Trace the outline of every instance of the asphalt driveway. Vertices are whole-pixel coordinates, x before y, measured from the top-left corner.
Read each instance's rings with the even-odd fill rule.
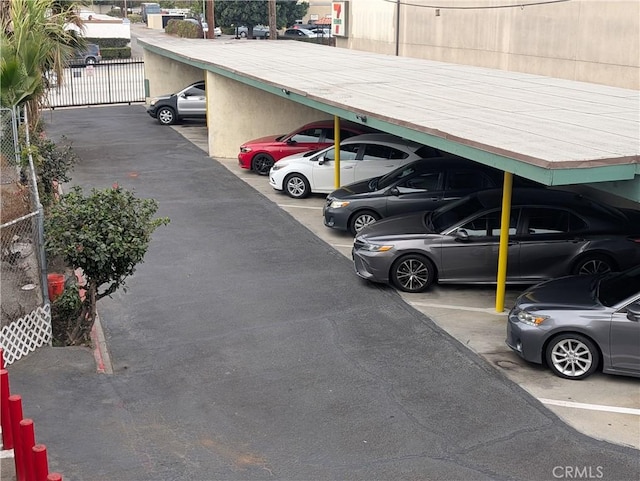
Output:
[[[96,374],[91,351],[75,348],[44,348],[10,367],[12,392],[22,394],[25,416],[35,419],[37,440],[48,445],[50,468],[62,472],[65,480],[402,480],[521,480],[574,479],[575,470],[608,480],[637,480],[640,466],[638,451],[591,439],[569,428],[536,400],[403,301],[397,293],[354,280],[351,262],[172,129],[160,127],[139,105],[53,111],[44,117],[50,137],[68,136],[81,160],[72,174],[73,183],[88,189],[109,187],[115,182],[159,203],[158,215],[171,217],[171,224],[157,229],[148,254],[128,284],[129,289],[101,302],[99,309],[115,374]]]

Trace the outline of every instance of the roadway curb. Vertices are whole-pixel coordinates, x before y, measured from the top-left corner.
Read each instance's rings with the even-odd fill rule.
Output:
[[[113,369],[107,347],[106,341],[98,312],[96,310],[96,317],[90,333],[90,337],[93,348],[93,353],[96,364],[96,372],[102,374],[113,374]],[[84,300],[85,290],[81,287],[85,285],[85,280],[81,269],[77,268],[74,272],[79,288],[80,297]]]

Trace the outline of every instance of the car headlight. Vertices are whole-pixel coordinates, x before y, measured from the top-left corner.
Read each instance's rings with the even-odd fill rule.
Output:
[[[345,201],[333,200],[330,204],[330,208],[342,208],[347,206],[351,203],[347,201]]]
[[[154,106],[158,101],[158,100],[159,99],[155,98],[151,100],[150,105],[150,106]]]
[[[242,153],[246,153],[251,152],[252,149],[248,147],[244,146],[241,146],[240,148],[240,152]]]
[[[550,316],[545,316],[528,312],[524,310],[522,310],[517,313],[516,318],[517,316],[518,321],[528,325],[534,326],[538,326],[544,322]]]
[[[281,169],[282,168],[286,167],[286,165],[284,164],[276,163],[271,167],[271,171],[276,171]]]
[[[363,245],[362,244],[361,250],[362,250],[370,252],[385,252],[390,250],[394,247],[393,245],[389,245],[373,244],[368,243]]]

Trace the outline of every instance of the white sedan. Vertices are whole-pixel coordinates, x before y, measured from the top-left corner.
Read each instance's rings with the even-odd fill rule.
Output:
[[[441,155],[438,150],[415,142],[388,134],[365,134],[347,139],[340,144],[340,182],[344,185],[368,178],[380,176],[403,165],[422,158],[437,157]],[[283,158],[274,164],[269,173],[269,183],[275,190],[284,191],[293,198],[305,198],[311,193],[329,193],[335,190],[335,147],[331,146],[318,152],[312,151]]]

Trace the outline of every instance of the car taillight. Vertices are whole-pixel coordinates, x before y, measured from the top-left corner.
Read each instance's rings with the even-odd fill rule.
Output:
[[[639,243],[640,245],[640,237],[629,237],[628,239],[635,243]]]

